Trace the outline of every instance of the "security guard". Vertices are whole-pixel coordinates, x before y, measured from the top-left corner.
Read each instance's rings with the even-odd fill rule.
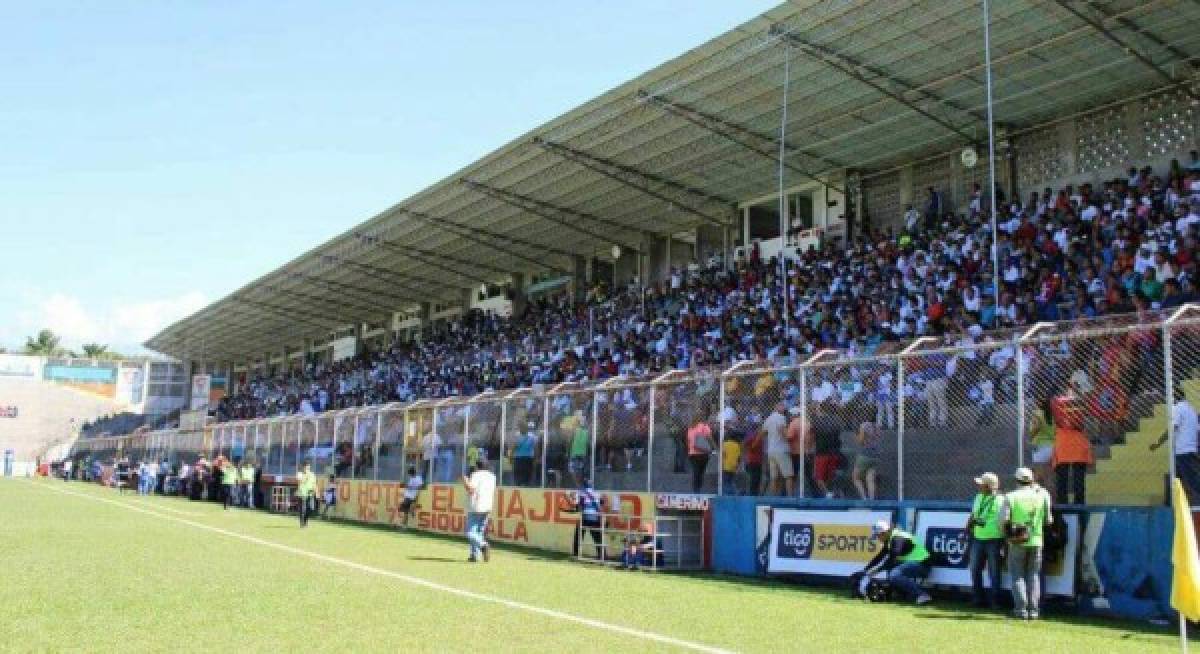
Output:
[[[252,462],[248,459],[244,459],[239,471],[239,485],[242,503],[248,508],[254,508],[255,480],[256,471]]]
[[[894,588],[914,599],[918,605],[924,605],[931,601],[931,597],[921,586],[919,580],[926,578],[930,574],[929,553],[925,546],[911,534],[897,528],[886,520],[880,520],[873,527],[871,533],[873,538],[883,543],[883,547],[867,565],[861,573],[864,580],[868,580],[878,571],[887,570],[889,581]]]
[[[999,482],[998,476],[991,472],[985,472],[974,480],[978,488],[966,529],[970,538],[969,557],[974,603],[978,607],[997,607],[1001,585],[1000,570],[1000,557],[1004,541],[1004,534],[1000,519],[1000,498],[998,494]],[[983,581],[983,571],[986,564],[991,593],[985,595]]]
[[[1014,472],[1018,487],[1006,495],[1002,510],[1002,519],[1009,542],[1008,557],[1008,567],[1011,574],[1014,604],[1014,618],[1032,620],[1039,618],[1040,578],[1044,527],[1052,522],[1050,495],[1035,482],[1033,474],[1029,468],[1021,467]]]

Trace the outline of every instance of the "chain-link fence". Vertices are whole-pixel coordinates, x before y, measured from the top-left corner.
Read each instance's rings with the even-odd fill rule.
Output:
[[[506,486],[573,488],[590,478],[598,490],[774,495],[867,500],[970,498],[974,478],[987,470],[1009,479],[1017,466],[1028,466],[1060,504],[1153,505],[1166,501],[1166,478],[1174,470],[1192,492],[1200,493],[1196,406],[1200,406],[1200,312],[1188,307],[1172,313],[1149,313],[1078,322],[1040,324],[1019,332],[966,332],[877,347],[870,355],[821,350],[788,367],[748,361],[728,369],[675,371],[655,378],[614,378],[603,382],[491,392],[476,397],[433,400],[207,426],[201,431],[171,430],[78,442],[75,455],[94,460],[166,458],[173,466],[221,456],[262,462],[264,474],[291,476],[307,460],[317,473],[346,478],[403,481],[411,468],[433,483],[452,483],[478,461],[486,462]]]

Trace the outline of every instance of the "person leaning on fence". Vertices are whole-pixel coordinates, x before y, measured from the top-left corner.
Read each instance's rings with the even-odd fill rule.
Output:
[[[875,500],[877,495],[878,475],[878,467],[881,455],[882,443],[882,430],[876,423],[868,422],[862,422],[859,427],[856,437],[858,449],[854,462],[852,473],[852,479],[861,500]]]
[[[297,485],[296,496],[300,523],[301,527],[306,527],[309,515],[315,508],[317,485],[317,479],[311,468],[311,464],[306,461],[297,476]]]
[[[781,401],[776,404],[773,411],[762,423],[761,429],[766,445],[766,460],[770,487],[769,494],[774,496],[782,493],[788,496],[794,495],[794,470],[792,466],[791,453],[786,439],[787,423],[785,416],[786,405]]]
[[[1008,493],[1002,502],[1001,519],[1009,543],[1007,565],[1012,578],[1014,606],[1013,617],[1020,619],[1035,619],[1039,618],[1040,590],[1040,577],[1045,527],[1053,521],[1050,495],[1036,483],[1032,471],[1022,466],[1014,472],[1018,488]]]
[[[757,496],[762,494],[763,450],[764,435],[761,431],[751,428],[743,431],[745,435],[742,445],[742,454],[747,475],[747,495]],[[745,423],[741,423],[743,427]]]
[[[696,411],[687,433],[689,459],[692,469],[692,492],[699,493],[703,487],[706,470],[712,453],[716,449],[711,429],[705,420],[705,414],[701,411]]]
[[[1000,522],[1000,498],[998,493],[999,481],[997,474],[986,472],[974,479],[978,489],[965,530],[969,536],[969,564],[974,602],[977,607],[996,608],[1002,583],[1000,572],[1000,561],[1004,540],[1004,531]],[[985,594],[983,582],[983,572],[986,565],[991,592]]]
[[[1054,417],[1055,435],[1054,447],[1051,464],[1055,472],[1056,484],[1056,499],[1059,503],[1068,504],[1072,503],[1081,505],[1086,503],[1086,478],[1088,468],[1094,461],[1091,445],[1083,430],[1083,420],[1084,412],[1083,401],[1074,384],[1070,384],[1066,393],[1054,398],[1051,402],[1051,409]]]
[[[1177,386],[1175,392],[1175,402],[1172,408],[1171,417],[1174,435],[1173,451],[1176,475],[1181,481],[1190,499],[1194,501],[1200,493],[1200,456],[1198,452],[1200,424],[1196,410],[1186,398],[1182,386]],[[1161,437],[1148,447],[1151,451],[1155,451],[1168,441],[1168,434],[1164,431]]]
[[[920,586],[920,581],[928,577],[930,573],[929,559],[930,554],[923,544],[914,536],[896,527],[886,520],[880,520],[872,528],[870,536],[881,544],[879,551],[868,563],[860,574],[863,580],[868,581],[876,572],[887,571],[888,580],[896,590],[912,599],[919,605],[923,605],[931,601],[931,596]]]
[[[812,465],[812,457],[811,446],[813,442],[811,430],[800,406],[794,406],[788,409],[789,420],[786,435],[789,455],[792,463],[793,479],[798,478],[801,472]],[[793,491],[788,496],[793,496],[804,490],[793,481]]]
[[[742,449],[740,441],[741,435],[735,432],[727,432],[725,439],[721,446],[720,460],[722,480],[722,493],[730,495],[740,495],[739,470],[741,463]]]

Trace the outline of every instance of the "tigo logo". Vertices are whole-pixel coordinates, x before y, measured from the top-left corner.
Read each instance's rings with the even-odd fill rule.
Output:
[[[926,542],[934,564],[944,567],[957,568],[965,568],[967,564],[968,542],[966,533],[962,528],[934,527],[929,527],[926,533]]]
[[[779,537],[776,555],[780,558],[807,559],[811,557],[814,537],[814,527],[810,524],[781,523],[779,527]]]

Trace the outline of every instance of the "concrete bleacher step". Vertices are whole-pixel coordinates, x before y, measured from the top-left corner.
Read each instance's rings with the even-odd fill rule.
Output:
[[[1139,506],[1158,506],[1165,502],[1165,478],[1169,471],[1169,451],[1165,445],[1153,452],[1148,447],[1157,441],[1167,428],[1168,410],[1164,401],[1150,405],[1149,414],[1138,419],[1136,428],[1124,434],[1124,443],[1111,445],[1106,453],[1096,451],[1096,462],[1087,479],[1088,503]],[[1200,406],[1200,379],[1187,379],[1180,382],[1186,398],[1195,406]]]

